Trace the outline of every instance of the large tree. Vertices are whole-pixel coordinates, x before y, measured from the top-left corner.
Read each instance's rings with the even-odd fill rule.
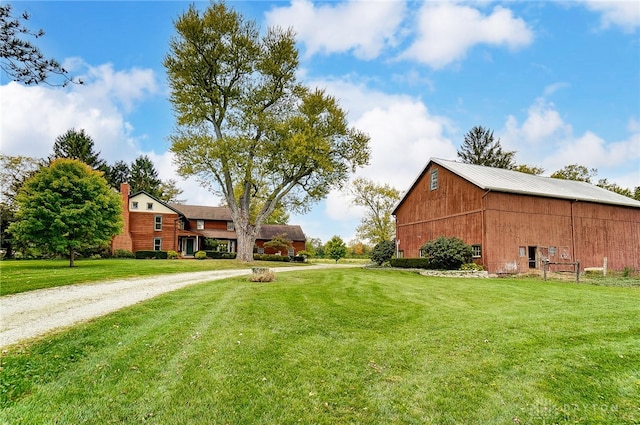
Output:
[[[56,59],[44,57],[38,47],[32,43],[31,39],[37,39],[43,36],[45,32],[41,29],[34,31],[28,28],[26,24],[30,16],[25,12],[18,16],[14,15],[10,3],[0,4],[0,68],[13,80],[27,85],[44,83],[51,85],[65,85],[73,80]],[[61,77],[61,83],[52,83],[49,79],[51,74]]]
[[[303,212],[309,210],[310,204],[323,198],[333,189],[341,186],[356,168],[367,164],[369,159],[368,136],[348,126],[345,112],[340,107],[337,100],[321,90],[306,88],[297,81],[298,55],[294,34],[289,30],[271,28],[261,37],[256,25],[222,3],[213,3],[202,13],[192,6],[174,22],[177,34],[170,40],[170,52],[164,60],[171,89],[170,97],[178,124],[170,139],[180,175],[195,177],[203,186],[224,197],[234,221],[238,240],[238,260],[253,261],[252,250],[262,224],[280,204],[289,211]],[[251,212],[257,202],[256,214],[253,218]]]
[[[365,208],[365,214],[356,230],[356,234],[358,238],[370,241],[373,244],[377,244],[383,241],[393,240],[395,236],[395,224],[392,216],[393,208],[400,199],[400,192],[388,184],[377,184],[370,180],[362,178],[357,178],[350,185],[349,191],[353,197],[351,201],[353,205]]]
[[[474,164],[498,168],[511,169],[515,165],[514,161],[516,152],[503,150],[499,139],[495,140],[493,130],[487,129],[481,126],[474,126],[464,137],[464,141],[460,148],[457,152],[457,156],[465,163]]]
[[[25,183],[16,197],[18,208],[15,215],[16,221],[10,225],[9,229],[16,239],[26,246],[36,245],[48,252],[69,255],[70,267],[74,266],[75,250],[96,246],[109,242],[113,236],[122,230],[122,210],[119,196],[111,190],[101,173],[75,159],[56,159],[48,167],[44,167]]]
[[[76,159],[88,165],[95,170],[106,171],[107,169],[106,162],[100,158],[100,152],[95,152],[94,139],[86,133],[84,129],[77,130],[73,128],[62,135],[58,136],[55,141],[53,147],[53,152],[49,159],[52,161],[58,158],[63,158]]]
[[[158,176],[158,173],[153,163],[147,155],[141,155],[133,161],[130,168],[129,183],[130,183],[132,192],[145,191],[151,195],[159,198],[162,193],[161,186],[162,182]]]

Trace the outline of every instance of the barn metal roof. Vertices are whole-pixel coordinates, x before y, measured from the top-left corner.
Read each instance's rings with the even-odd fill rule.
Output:
[[[436,164],[456,174],[484,190],[566,199],[633,207],[640,208],[640,201],[627,197],[591,184],[590,183],[539,176],[510,170],[470,164],[447,160],[432,158],[413,184],[407,193],[411,190],[419,178],[424,174],[431,163]]]

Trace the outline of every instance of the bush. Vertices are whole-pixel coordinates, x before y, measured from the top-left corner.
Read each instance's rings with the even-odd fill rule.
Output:
[[[404,268],[416,268],[429,269],[431,264],[430,260],[425,258],[392,258],[389,260],[391,267]]]
[[[237,255],[237,254],[233,252],[231,253],[223,253],[222,258],[223,259],[235,259]]]
[[[388,261],[394,256],[396,248],[394,241],[383,241],[377,244],[376,244],[371,253],[371,260],[380,265]]]
[[[254,254],[253,256],[254,260],[269,261],[289,262],[290,261],[290,257],[286,256],[269,254]]]
[[[173,250],[169,250],[168,252],[167,250],[167,259],[176,259],[178,258],[178,254],[177,252]]]
[[[299,256],[295,256],[291,257],[291,261],[296,262],[304,262],[306,261],[306,257],[302,255],[297,255]]]
[[[139,250],[135,252],[135,258],[138,259],[167,259],[167,251],[142,250]]]
[[[194,256],[195,259],[199,260],[203,260],[207,258],[207,254],[206,251],[197,251]]]
[[[466,244],[461,240],[455,237],[441,237],[428,242],[420,248],[424,258],[428,258],[431,263],[430,268],[444,270],[458,270],[463,264],[471,262],[473,253],[471,246]]]
[[[136,258],[134,254],[131,251],[123,249],[116,249],[113,254],[113,258]]]

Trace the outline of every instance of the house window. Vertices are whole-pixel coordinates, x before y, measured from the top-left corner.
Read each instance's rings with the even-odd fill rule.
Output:
[[[472,254],[473,258],[479,258],[482,256],[482,252],[481,245],[472,245]]]
[[[431,171],[430,176],[430,190],[432,191],[438,189],[438,169],[435,169]]]
[[[136,201],[132,201],[132,205],[131,209],[136,209],[137,211],[138,207],[138,202]]]
[[[185,226],[185,224],[183,220],[179,220],[178,223],[178,229],[183,230],[184,230]]]
[[[196,226],[197,230],[203,230],[204,228],[204,220],[197,220],[197,224]]]
[[[162,248],[162,239],[160,238],[154,238],[154,251],[160,251]]]
[[[230,221],[231,222],[227,222],[227,231],[235,231],[235,229],[234,222]]]
[[[149,210],[153,210],[153,204],[152,202],[148,202],[147,205],[146,209]]]
[[[258,251],[257,249],[258,254],[264,254],[264,247],[258,247]]]
[[[289,257],[293,257],[295,254],[295,252],[293,248],[289,248],[291,249],[288,249],[288,255]]]
[[[161,231],[162,229],[162,217],[161,215],[157,215],[155,216],[154,225],[154,229],[157,231]]]

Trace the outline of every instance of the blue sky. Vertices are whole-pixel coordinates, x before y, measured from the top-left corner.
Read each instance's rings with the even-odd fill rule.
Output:
[[[478,124],[492,129],[505,148],[517,151],[516,162],[543,167],[547,175],[567,165],[575,163],[598,169],[598,176],[627,188],[640,185],[640,3],[632,1],[610,2],[573,1],[475,2],[319,1],[227,1],[229,5],[257,22],[264,31],[270,25],[295,28],[301,56],[300,77],[309,87],[320,87],[337,97],[348,112],[351,124],[371,135],[371,164],[356,174],[405,191],[430,158],[454,159],[465,133]],[[166,140],[174,125],[163,62],[176,17],[188,8],[189,2],[150,1],[134,2],[44,2],[12,1],[14,13],[30,12],[29,28],[44,29],[47,34],[36,42],[45,55],[56,58],[86,84],[60,87],[18,85],[0,76],[0,149],[7,155],[49,156],[55,138],[71,128],[83,128],[94,138],[97,149],[110,164],[118,160],[130,161],[142,154],[150,155],[163,179],[176,178],[189,204],[218,205],[219,199],[194,183],[176,176]],[[350,206],[348,196],[336,190],[304,216],[292,216],[291,223],[301,224],[307,236],[326,240],[336,234],[351,241],[362,212]],[[206,8],[209,2],[194,2],[200,8]]]

